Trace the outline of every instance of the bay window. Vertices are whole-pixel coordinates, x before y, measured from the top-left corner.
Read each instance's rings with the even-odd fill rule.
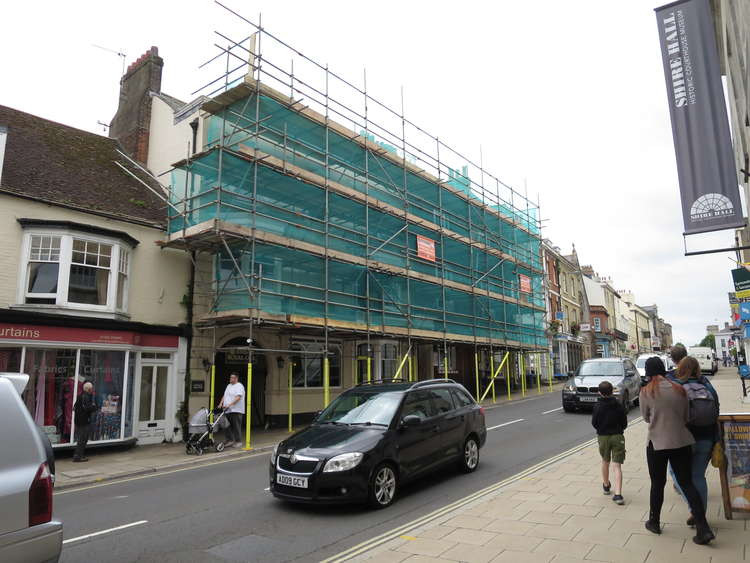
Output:
[[[26,232],[23,249],[22,277],[19,294],[19,303],[26,305],[48,305],[83,310],[124,313],[127,309],[127,300],[131,245],[115,238],[106,239],[95,234],[71,232],[32,232]]]

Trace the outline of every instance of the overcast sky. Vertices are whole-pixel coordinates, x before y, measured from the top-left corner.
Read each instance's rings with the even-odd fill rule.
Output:
[[[227,0],[227,4],[255,22],[261,13],[265,28],[358,84],[366,67],[369,93],[396,103],[403,85],[407,117],[478,161],[481,146],[485,167],[501,179],[540,199],[545,234],[567,254],[574,242],[582,264],[591,264],[600,274],[612,277],[616,288],[633,291],[640,305],[658,304],[660,315],[673,325],[675,339],[694,345],[705,335],[705,326],[730,320],[726,293],[732,289],[730,253],[685,258],[676,170],[654,10],[662,1],[557,0],[476,2],[256,2]],[[117,107],[121,58],[94,45],[126,53],[128,64],[154,44],[165,61],[162,91],[187,101],[206,77],[196,66],[216,53],[217,30],[239,40],[252,30],[209,0],[98,2],[17,2],[3,6],[2,73],[0,103],[69,125],[105,134],[98,121],[109,123]],[[732,246],[732,231],[687,238],[689,250]]]

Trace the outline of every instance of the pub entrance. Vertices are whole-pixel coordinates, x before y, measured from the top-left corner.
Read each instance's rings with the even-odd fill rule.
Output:
[[[218,405],[222,398],[231,373],[237,372],[239,381],[245,388],[247,393],[248,351],[246,338],[241,337],[232,339],[223,344],[216,354],[216,368],[214,390],[214,404]],[[265,396],[267,367],[265,354],[260,352],[254,352],[252,358],[252,394],[251,398],[252,422],[253,427],[264,426],[266,422]],[[256,340],[255,347],[262,348]]]

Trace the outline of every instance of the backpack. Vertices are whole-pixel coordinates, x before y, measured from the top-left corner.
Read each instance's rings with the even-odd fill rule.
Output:
[[[699,382],[689,382],[682,385],[686,391],[689,403],[689,411],[688,426],[707,426],[716,424],[718,419],[718,410],[716,400],[706,385]]]

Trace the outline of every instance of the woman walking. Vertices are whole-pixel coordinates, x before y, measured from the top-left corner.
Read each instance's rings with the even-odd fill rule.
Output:
[[[706,469],[711,458],[711,453],[714,445],[719,439],[718,423],[719,407],[719,397],[709,380],[701,375],[700,364],[694,357],[689,356],[682,359],[676,370],[676,382],[687,388],[698,398],[692,402],[698,404],[694,410],[693,415],[696,420],[690,420],[687,426],[695,441],[691,449],[692,481],[701,498],[704,512],[707,508],[708,487],[705,475]],[[686,523],[690,526],[694,525],[694,518],[692,514]],[[687,499],[680,488],[680,493],[687,502]],[[671,476],[677,482],[673,471]]]
[[[691,465],[692,452],[690,447],[696,442],[687,427],[689,407],[686,391],[682,386],[665,378],[666,371],[663,362],[657,357],[648,358],[645,367],[646,375],[651,381],[640,393],[641,411],[644,419],[649,425],[646,456],[651,483],[649,520],[645,524],[646,529],[656,534],[661,534],[660,517],[667,475],[667,467],[670,462],[678,483],[688,501],[696,526],[696,534],[692,540],[697,544],[707,544],[715,537],[707,522],[701,498],[692,482]]]

